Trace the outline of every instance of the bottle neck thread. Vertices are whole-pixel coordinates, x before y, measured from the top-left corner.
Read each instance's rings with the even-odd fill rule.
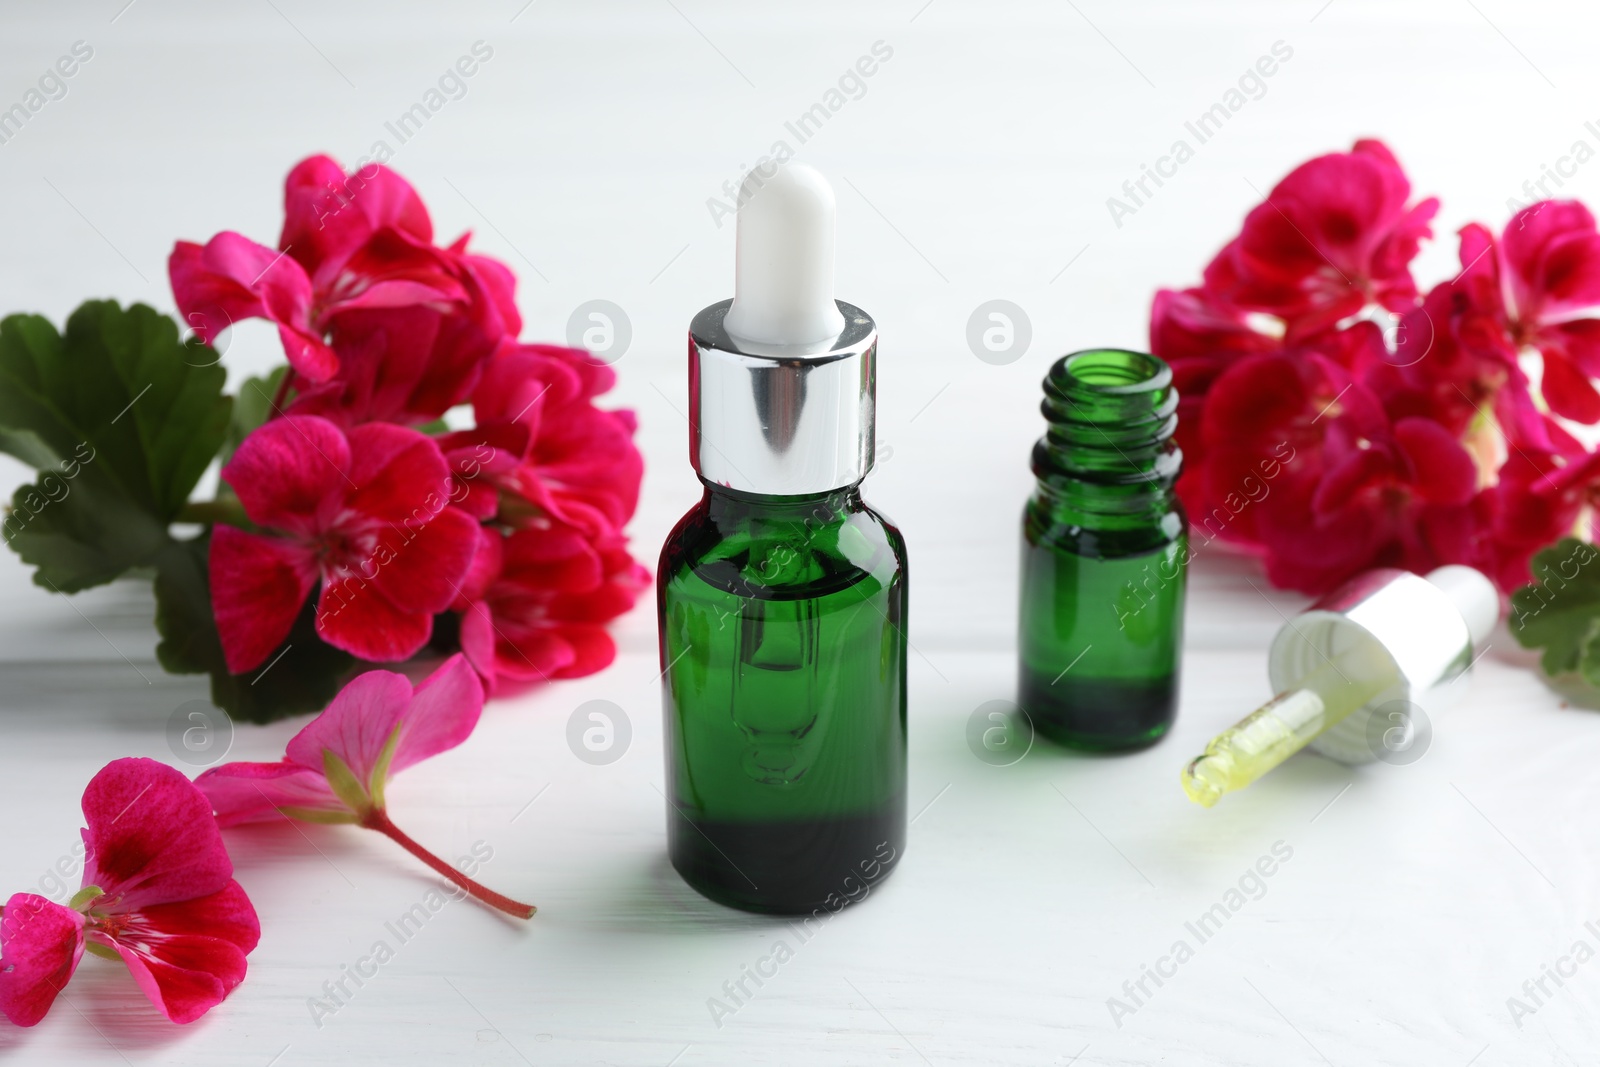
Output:
[[[1042,493],[1083,511],[1134,514],[1166,507],[1181,468],[1182,455],[1173,438],[1177,423],[1178,396],[1169,366],[1151,354],[1115,349],[1094,349],[1070,354],[1054,363],[1043,383],[1045,397],[1040,407],[1049,427],[1034,449],[1033,466]]]

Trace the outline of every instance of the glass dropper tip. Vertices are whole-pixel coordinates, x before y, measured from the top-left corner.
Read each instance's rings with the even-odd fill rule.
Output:
[[[1207,754],[1197,757],[1186,766],[1180,776],[1184,791],[1190,800],[1206,808],[1214,806],[1228,788],[1228,774],[1222,757]]]

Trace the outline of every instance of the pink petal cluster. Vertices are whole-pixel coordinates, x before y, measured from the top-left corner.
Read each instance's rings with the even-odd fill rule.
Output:
[[[630,608],[649,581],[648,573],[629,556],[621,528],[636,507],[643,463],[631,440],[636,425],[631,412],[598,410],[592,399],[614,385],[615,373],[580,350],[544,345],[504,346],[489,363],[473,401],[478,428],[440,441],[460,457],[481,438],[505,439],[518,430],[527,431],[528,447],[520,453],[498,450],[516,462],[481,474],[484,481],[498,489],[498,522],[485,527],[478,562],[453,607],[461,613],[461,648],[487,680],[507,678],[521,681],[582,676],[604,668],[616,655],[604,623]],[[471,486],[470,469],[457,468],[458,485]]]
[[[66,906],[27,892],[9,898],[0,921],[0,1010],[16,1025],[33,1026],[44,1016],[74,972],[85,950],[122,961],[150,1001],[172,1022],[190,1023],[226,997],[246,975],[246,956],[259,942],[260,924],[249,900],[232,875],[233,869],[207,798],[177,770],[152,760],[130,758],[113,761],[92,778],[83,796],[85,859],[82,888]]]
[[[436,616],[457,613],[461,646],[490,689],[501,679],[545,679],[590,673],[607,665],[616,652],[604,624],[631,607],[650,579],[629,554],[623,530],[636,506],[642,471],[632,412],[599,409],[594,400],[614,385],[615,373],[580,350],[519,343],[514,276],[502,263],[468,252],[466,236],[443,248],[434,244],[431,219],[412,186],[380,164],[347,176],[332,160],[319,155],[295,166],[286,183],[284,227],[276,251],[226,231],[203,245],[179,242],[170,260],[171,280],[180,309],[203,340],[243,317],[264,317],[278,326],[290,367],[269,419],[243,442],[221,475],[239,498],[243,519],[214,525],[209,563],[213,605],[227,666],[235,674],[261,667],[284,642],[306,602],[315,596],[316,631],[322,640],[370,662],[405,661],[433,639]],[[476,426],[438,433],[435,419],[470,403]]]
[[[1448,562],[1478,566],[1508,591],[1528,581],[1531,554],[1587,522],[1600,480],[1600,459],[1579,444],[1561,422],[1600,423],[1600,235],[1589,211],[1575,202],[1541,202],[1517,212],[1499,238],[1475,223],[1460,231],[1460,274],[1421,296],[1409,268],[1439,204],[1432,198],[1412,203],[1409,180],[1388,148],[1371,140],[1303,163],[1280,182],[1205,270],[1202,286],[1157,292],[1152,308],[1151,348],[1173,366],[1181,398],[1179,439],[1187,461],[1179,487],[1197,539],[1224,538],[1260,552],[1273,583],[1317,594],[1374,565],[1425,571]],[[1536,393],[1527,368],[1531,362],[1542,368]]]
[[[83,795],[85,861],[81,889],[64,905],[32,893],[14,894],[0,911],[0,1011],[16,1026],[34,1026],[43,1019],[87,952],[122,962],[154,1005],[173,1022],[190,1023],[228,996],[246,975],[246,956],[260,940],[260,927],[254,908],[237,882],[218,827],[282,817],[322,823],[350,823],[382,833],[473,897],[512,916],[528,919],[537,909],[486,888],[403,833],[388,816],[385,790],[393,774],[466,741],[481,716],[485,688],[464,656],[457,653],[417,686],[395,672],[369,671],[352,680],[323,712],[289,741],[284,760],[270,763],[230,763],[208,770],[194,783],[172,767],[147,759],[117,759],[93,777]]]

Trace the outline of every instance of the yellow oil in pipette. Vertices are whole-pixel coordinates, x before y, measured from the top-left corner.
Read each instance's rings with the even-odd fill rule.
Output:
[[[1224,794],[1248,786],[1327,730],[1395,684],[1399,680],[1394,662],[1377,644],[1363,641],[1336,655],[1322,658],[1321,665],[1295,687],[1279,694],[1239,722],[1212,739],[1202,755],[1190,762],[1180,775],[1183,787],[1190,800],[1211,808]]]

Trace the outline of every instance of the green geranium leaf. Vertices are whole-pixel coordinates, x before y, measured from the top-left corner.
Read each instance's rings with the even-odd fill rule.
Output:
[[[1552,676],[1577,670],[1582,672],[1590,683],[1600,687],[1600,551],[1594,545],[1572,538],[1564,538],[1560,542],[1535,554],[1530,566],[1535,581],[1517,590],[1511,597],[1510,632],[1523,647],[1543,649],[1541,665]]]
[[[98,453],[87,465],[136,503],[168,522],[175,517],[219,448],[228,425],[231,400],[221,394],[226,375],[208,348],[196,341],[180,343],[176,323],[143,304],[124,309],[112,301],[90,301],[71,313],[63,336],[42,316],[15,315],[0,322],[0,426],[10,435],[32,434],[34,460],[43,446],[60,463],[80,454],[85,442]]]
[[[266,377],[249,377],[242,383],[234,402],[222,457],[224,465],[246,436],[265,423],[272,413],[277,393],[289,368],[283,364]]]
[[[145,565],[170,542],[166,523],[91,477],[69,479],[58,470],[48,470],[35,482],[17,489],[3,523],[5,539],[25,562],[35,567],[34,583],[54,591],[71,593],[113,581],[133,568]]]
[[[17,457],[30,466],[39,469],[55,465],[58,458],[40,436],[28,430],[10,430],[0,427],[0,451]]]
[[[156,558],[156,623],[161,639],[156,651],[162,667],[170,673],[205,673],[211,675],[211,700],[235,718],[264,723],[299,713],[322,710],[335,695],[354,661],[349,655],[319,640],[314,630],[314,599],[308,602],[283,645],[261,667],[245,675],[228,674],[212,611],[207,574],[208,534],[189,541],[173,542]]]
[[[68,593],[110,581],[134,566],[148,565],[169,541],[167,530],[221,445],[228,426],[231,400],[221,394],[226,374],[200,342],[180,343],[176,323],[142,304],[125,309],[111,301],[90,301],[70,315],[64,335],[40,315],[12,315],[0,322],[0,448],[41,469],[39,481],[18,491],[6,522],[6,539],[36,570],[36,583]]]

